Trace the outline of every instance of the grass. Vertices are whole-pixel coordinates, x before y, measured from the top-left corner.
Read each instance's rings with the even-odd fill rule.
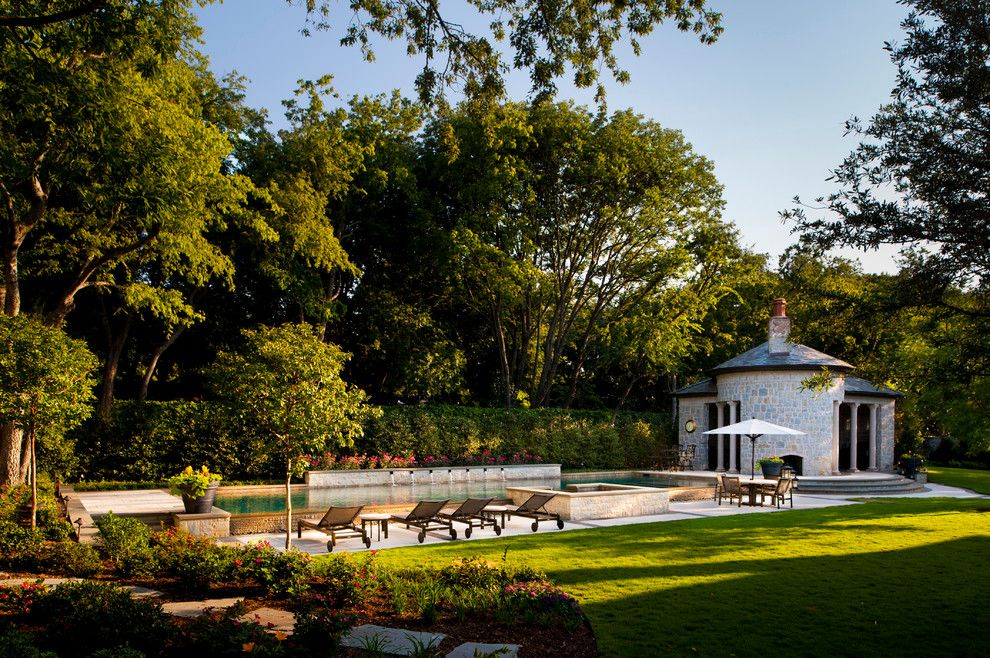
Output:
[[[972,469],[928,466],[929,481],[940,484],[968,489],[978,493],[990,495],[990,470]]]
[[[985,595],[990,589],[990,501],[945,499],[884,499],[860,505],[604,528],[384,551],[378,557],[385,566],[439,565],[472,554],[499,561],[507,549],[510,563],[541,568],[582,603],[596,633],[603,656],[684,655],[756,656],[771,653],[820,656],[875,655],[985,655],[990,638]]]

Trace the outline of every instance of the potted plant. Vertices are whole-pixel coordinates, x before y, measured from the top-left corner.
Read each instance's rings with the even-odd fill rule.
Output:
[[[901,455],[900,461],[901,473],[906,477],[915,479],[924,462],[923,458],[919,455],[912,452]]]
[[[761,467],[764,477],[768,478],[780,476],[784,464],[784,460],[776,456],[760,458],[757,462]]]
[[[169,478],[168,483],[172,494],[181,495],[186,513],[194,514],[210,512],[213,506],[217,489],[222,478],[219,474],[210,472],[206,466],[202,466],[199,471],[195,471],[191,466],[187,466],[179,475]]]

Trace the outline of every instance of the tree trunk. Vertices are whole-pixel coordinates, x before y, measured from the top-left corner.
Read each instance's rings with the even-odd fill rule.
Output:
[[[0,423],[0,483],[7,485],[16,485],[24,482],[21,470],[23,431],[10,421]]]
[[[103,423],[109,420],[114,399],[114,386],[121,356],[127,340],[133,315],[129,313],[125,316],[119,331],[114,336],[113,327],[104,307],[104,327],[107,339],[107,356],[104,368],[102,385],[97,407],[97,416]]]
[[[285,489],[286,499],[285,534],[285,550],[289,550],[291,546],[292,520],[291,486],[292,466],[292,458],[287,459],[287,467]]]
[[[168,348],[172,346],[188,325],[183,324],[176,327],[171,333],[164,343],[158,346],[153,352],[146,371],[143,377],[138,391],[137,398],[138,402],[143,402],[147,399],[148,389],[162,355]]]
[[[492,308],[492,312],[495,335],[499,356],[499,362],[502,379],[502,383],[504,390],[504,403],[507,410],[511,409],[513,404],[513,390],[505,340],[505,334],[502,324],[500,304],[493,303]]]
[[[36,529],[37,523],[37,471],[35,447],[35,430],[33,420],[29,427],[28,437],[28,442],[30,446],[30,467],[32,494],[31,501],[31,517],[30,526],[32,530]]]

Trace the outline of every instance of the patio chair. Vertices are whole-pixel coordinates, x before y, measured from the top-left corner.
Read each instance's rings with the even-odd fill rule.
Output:
[[[776,486],[770,487],[760,489],[761,505],[767,496],[770,496],[775,506],[779,508],[785,499],[789,499],[790,507],[793,508],[793,490],[795,480],[792,478],[782,477],[777,480]]]
[[[446,529],[452,540],[457,538],[457,531],[453,526],[451,520],[440,517],[441,510],[448,504],[448,500],[442,501],[421,501],[408,513],[404,515],[392,515],[392,519],[401,523],[408,529],[412,526],[420,529],[418,537],[419,544],[425,541],[427,531],[442,530]]]
[[[486,516],[483,513],[485,507],[491,504],[493,499],[478,499],[468,498],[456,509],[450,512],[440,512],[438,516],[448,520],[468,524],[464,534],[466,538],[470,538],[472,534],[472,529],[476,527],[480,529],[491,526],[497,535],[501,535],[501,528],[494,515]]]
[[[721,473],[717,475],[716,494],[716,502],[720,506],[723,498],[728,498],[730,505],[735,498],[741,508],[742,490],[739,477],[731,477]]]
[[[552,493],[546,494],[538,493],[533,495],[523,503],[514,509],[509,511],[510,516],[520,516],[534,519],[531,528],[533,532],[537,532],[539,521],[556,521],[557,526],[560,530],[564,527],[564,523],[559,514],[550,512],[545,509],[545,504],[557,495]]]
[[[300,519],[297,524],[297,535],[300,539],[303,528],[316,530],[330,536],[327,545],[328,552],[332,552],[336,542],[339,538],[352,537],[360,537],[367,548],[371,546],[371,538],[354,522],[364,506],[351,507],[335,507],[331,506],[321,520],[316,523]]]

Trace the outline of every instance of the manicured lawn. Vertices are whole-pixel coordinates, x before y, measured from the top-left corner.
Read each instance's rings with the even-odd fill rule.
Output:
[[[984,494],[990,494],[990,470],[938,467],[928,467],[929,480],[935,483],[969,489]]]
[[[384,551],[378,555],[384,565],[444,564],[457,557],[479,554],[497,562],[507,552],[509,561],[541,568],[583,603],[605,656],[684,655],[740,656],[773,654],[829,656],[856,655],[984,655],[990,643],[987,602],[990,585],[990,500],[889,499],[852,506],[596,529]]]

